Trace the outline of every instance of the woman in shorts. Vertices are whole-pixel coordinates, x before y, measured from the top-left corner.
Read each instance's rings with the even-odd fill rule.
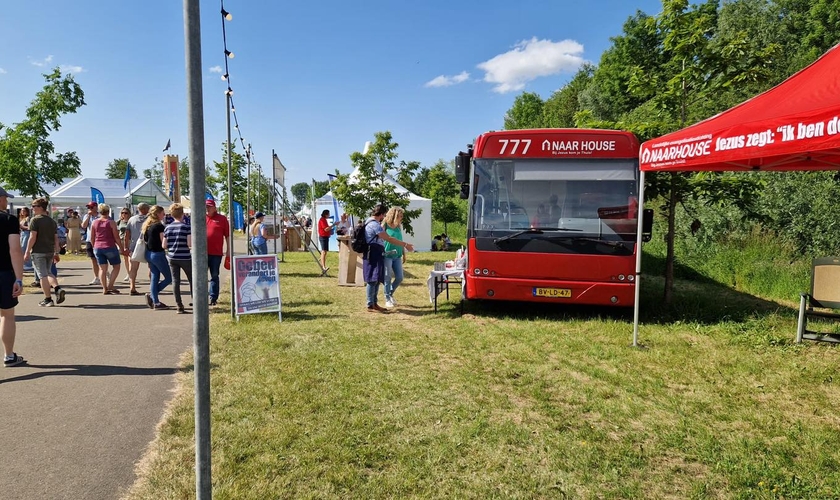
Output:
[[[103,294],[119,294],[120,292],[113,287],[120,271],[121,255],[125,253],[122,241],[119,237],[119,232],[115,221],[110,218],[110,207],[103,203],[98,205],[98,212],[101,216],[91,223],[91,244],[96,260],[99,265],[99,279],[103,289]],[[108,270],[109,264],[112,268],[109,276]]]

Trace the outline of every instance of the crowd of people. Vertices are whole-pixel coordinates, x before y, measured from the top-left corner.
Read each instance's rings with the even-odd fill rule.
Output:
[[[87,212],[82,218],[73,210],[67,210],[65,220],[57,222],[50,214],[48,201],[43,198],[34,199],[28,207],[23,207],[17,217],[9,213],[9,193],[0,187],[0,304],[0,331],[4,352],[4,366],[14,366],[25,362],[14,350],[16,332],[15,309],[23,289],[24,261],[31,262],[37,285],[45,296],[38,306],[51,307],[64,303],[68,295],[57,280],[57,264],[65,252],[78,253],[85,252],[90,261],[93,278],[89,284],[101,286],[103,295],[116,295],[122,293],[118,287],[118,278],[124,265],[127,273],[123,282],[129,282],[129,296],[144,296],[147,306],[154,310],[170,309],[160,299],[161,292],[172,283],[177,313],[186,313],[181,286],[182,272],[187,276],[192,297],[192,240],[190,228],[182,205],[173,202],[168,208],[169,215],[162,206],[139,203],[136,215],[127,208],[121,209],[117,220],[112,217],[110,205],[91,202],[86,205]],[[229,220],[217,212],[214,200],[206,200],[207,244],[209,282],[209,305],[217,305],[220,290],[219,277],[221,265],[227,253],[229,230]],[[143,262],[149,266],[150,287],[148,293],[140,293],[137,288],[137,276]],[[81,250],[82,239],[86,246]]]

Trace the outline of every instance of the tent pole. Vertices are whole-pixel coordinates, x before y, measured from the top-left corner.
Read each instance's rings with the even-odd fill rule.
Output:
[[[636,253],[635,288],[634,311],[634,321],[632,347],[638,347],[639,316],[640,306],[639,304],[640,296],[641,266],[642,260],[642,238],[643,222],[644,200],[645,178],[645,172],[640,170],[638,210],[637,213],[637,230]]]

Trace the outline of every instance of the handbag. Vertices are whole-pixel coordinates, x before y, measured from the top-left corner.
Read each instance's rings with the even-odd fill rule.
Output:
[[[130,259],[132,261],[144,263],[147,262],[145,255],[146,251],[146,245],[142,236],[138,240],[132,253]]]

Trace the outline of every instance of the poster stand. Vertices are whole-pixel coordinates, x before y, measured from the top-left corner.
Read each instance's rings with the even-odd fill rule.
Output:
[[[278,320],[282,322],[281,300],[277,254],[269,255],[248,255],[234,256],[233,261],[236,301],[236,317],[246,314],[269,313],[278,313]]]

